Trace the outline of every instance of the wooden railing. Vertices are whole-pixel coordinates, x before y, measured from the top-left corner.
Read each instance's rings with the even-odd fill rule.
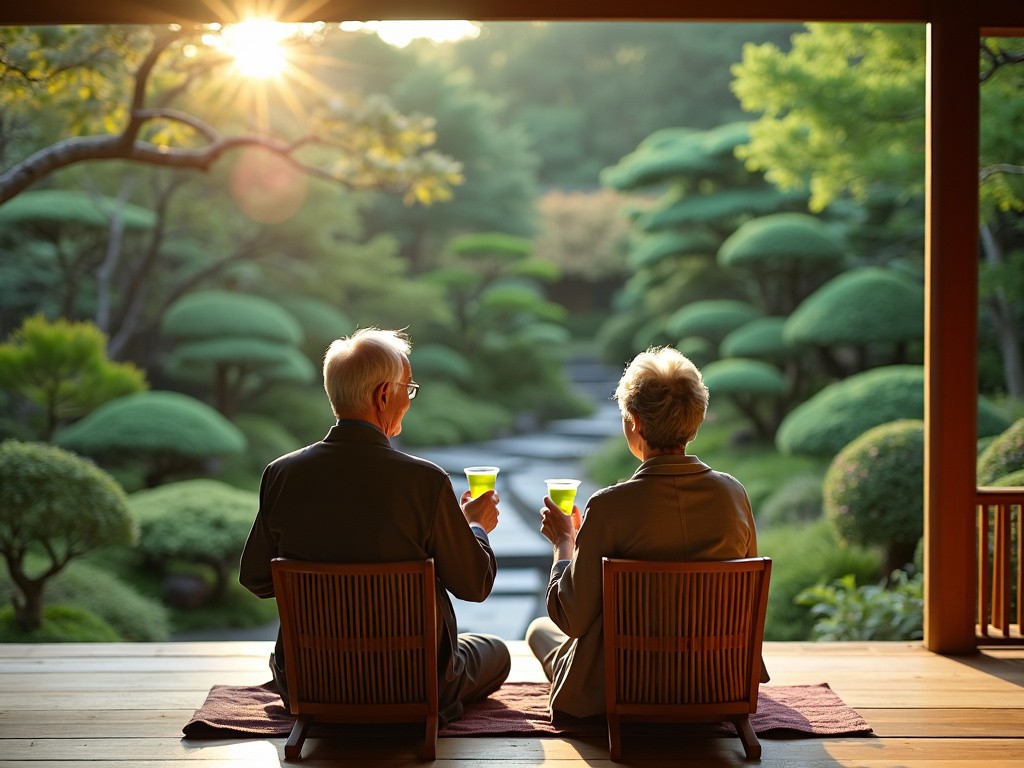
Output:
[[[1024,488],[1004,488],[984,487],[977,489],[976,502],[978,521],[978,575],[977,636],[980,644],[1007,643],[1015,645],[1024,644],[1024,575],[1024,537],[1021,532],[1024,527]]]

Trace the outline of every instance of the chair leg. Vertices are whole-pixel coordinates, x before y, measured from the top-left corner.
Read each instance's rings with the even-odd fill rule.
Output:
[[[436,759],[436,745],[438,730],[438,719],[437,715],[426,717],[425,728],[425,737],[423,746],[419,751],[419,756],[424,760],[432,760]]]
[[[760,759],[762,752],[761,745],[750,723],[749,716],[744,715],[733,720],[736,727],[737,733],[742,743],[744,749],[745,757],[751,760],[756,759]]]
[[[301,753],[302,747],[312,724],[312,719],[304,716],[299,716],[293,726],[285,745],[285,759],[298,759]]]
[[[620,721],[617,715],[609,713],[607,717],[610,759],[617,762],[621,757],[621,742]]]

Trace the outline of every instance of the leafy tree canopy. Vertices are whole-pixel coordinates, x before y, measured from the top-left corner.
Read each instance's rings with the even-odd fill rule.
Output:
[[[0,44],[4,65],[0,85],[6,106],[5,131],[33,136],[33,141],[17,142],[22,154],[0,172],[0,204],[56,170],[86,161],[120,159],[162,167],[207,170],[228,151],[251,147],[275,154],[300,170],[351,188],[401,188],[408,199],[429,202],[450,195],[450,186],[461,180],[456,162],[428,149],[435,139],[432,120],[401,115],[384,98],[339,97],[312,78],[290,78],[288,99],[256,91],[242,76],[229,76],[232,59],[218,43],[223,33],[206,29],[83,26],[79,27],[11,27],[0,29]],[[243,128],[246,103],[281,106],[281,116],[300,102],[300,91],[306,112],[292,118],[291,136],[276,132],[284,121],[271,122],[267,112],[256,129]],[[299,47],[311,48],[324,33],[323,28],[302,25],[285,44],[295,56]],[[42,112],[64,123],[60,127],[36,118]]]
[[[786,343],[782,332],[787,319],[780,317],[763,317],[754,319],[730,332],[721,342],[720,351],[724,357],[744,357],[774,360],[778,360],[788,356],[793,352]]]
[[[145,390],[148,386],[143,372],[131,363],[119,363],[106,359],[106,336],[91,323],[76,323],[61,319],[51,322],[39,314],[25,320],[0,347],[0,385],[16,396],[26,400],[42,412],[43,422],[38,434],[45,440],[49,441],[60,424],[84,415],[105,403],[121,396]]]
[[[738,358],[731,358],[710,363],[702,369],[704,381],[712,395],[720,394],[724,395],[741,394],[780,395],[786,390],[786,383],[780,371],[775,367],[762,361]]]
[[[177,339],[192,340],[212,338],[235,337],[256,338],[283,344],[297,344],[303,340],[302,328],[293,316],[272,301],[256,296],[226,291],[201,291],[186,295],[169,308],[164,317],[162,328],[165,333]]]
[[[692,335],[703,336],[717,343],[730,332],[761,315],[760,311],[749,303],[736,300],[719,299],[693,302],[676,311],[665,322],[666,332],[679,338]]]
[[[102,195],[94,195],[81,191],[52,189],[26,191],[0,207],[0,228],[8,228],[16,226],[31,226],[36,229],[53,228],[70,224],[107,230],[112,217],[116,214],[126,229],[150,229],[155,225],[156,217],[153,212],[140,206],[127,204]]]
[[[845,256],[843,244],[837,235],[817,218],[803,213],[784,212],[765,215],[746,222],[721,244],[718,253],[718,261],[726,267],[744,267],[750,269],[790,269],[795,266],[838,267]]]

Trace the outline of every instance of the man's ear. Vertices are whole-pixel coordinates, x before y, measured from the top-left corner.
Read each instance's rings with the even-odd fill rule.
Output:
[[[631,431],[640,436],[643,437],[643,425],[641,420],[635,413],[630,413],[630,425]]]

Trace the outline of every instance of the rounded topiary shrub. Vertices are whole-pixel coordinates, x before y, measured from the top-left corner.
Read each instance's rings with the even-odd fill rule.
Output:
[[[229,581],[237,570],[239,559],[258,507],[258,494],[232,487],[224,483],[207,479],[197,479],[168,484],[157,488],[136,492],[129,497],[129,507],[139,526],[140,536],[138,550],[147,561],[169,571],[174,561],[206,565],[213,575],[212,599],[223,600]]]
[[[901,419],[924,419],[925,372],[922,366],[885,366],[854,375],[830,385],[796,407],[783,418],[776,435],[776,446],[782,453],[828,457],[833,456],[851,441],[871,427]],[[998,434],[1008,428],[1009,421],[989,403],[979,397],[977,404],[978,412],[978,431],[980,435]]]
[[[23,630],[15,620],[13,607],[8,606],[0,607],[0,642],[15,643],[100,642],[116,642],[123,640],[114,629],[102,619],[89,611],[79,607],[64,605],[48,605],[43,609],[41,623],[37,628],[30,630]]]
[[[700,336],[717,343],[729,333],[756,318],[761,316],[761,312],[750,303],[737,300],[718,299],[693,302],[674,312],[665,322],[665,330],[671,337],[680,338],[688,336]]]
[[[988,485],[1007,475],[1024,469],[1024,419],[1020,419],[990,442],[979,456],[977,470],[977,481],[979,485]]]
[[[415,407],[410,409],[403,420],[400,442],[407,445],[442,445],[485,440],[512,426],[513,416],[510,411],[493,403],[473,399],[450,384],[439,382],[425,387],[416,398]]]
[[[722,355],[728,357],[739,357],[778,360],[786,358],[792,353],[783,337],[784,317],[763,317],[752,320],[730,332],[721,342],[720,349]]]
[[[887,553],[887,573],[912,561],[915,547],[923,532],[924,434],[924,421],[908,419],[893,422],[870,429],[841,450],[832,461],[825,475],[823,499],[825,512],[841,539],[848,542],[882,547]]]
[[[8,440],[0,443],[0,552],[16,588],[13,598],[15,617],[20,628],[29,632],[40,628],[45,585],[73,559],[101,546],[133,543],[136,532],[127,510],[125,493],[113,478],[82,457],[51,445]],[[29,558],[33,555],[39,560],[38,569]]]

